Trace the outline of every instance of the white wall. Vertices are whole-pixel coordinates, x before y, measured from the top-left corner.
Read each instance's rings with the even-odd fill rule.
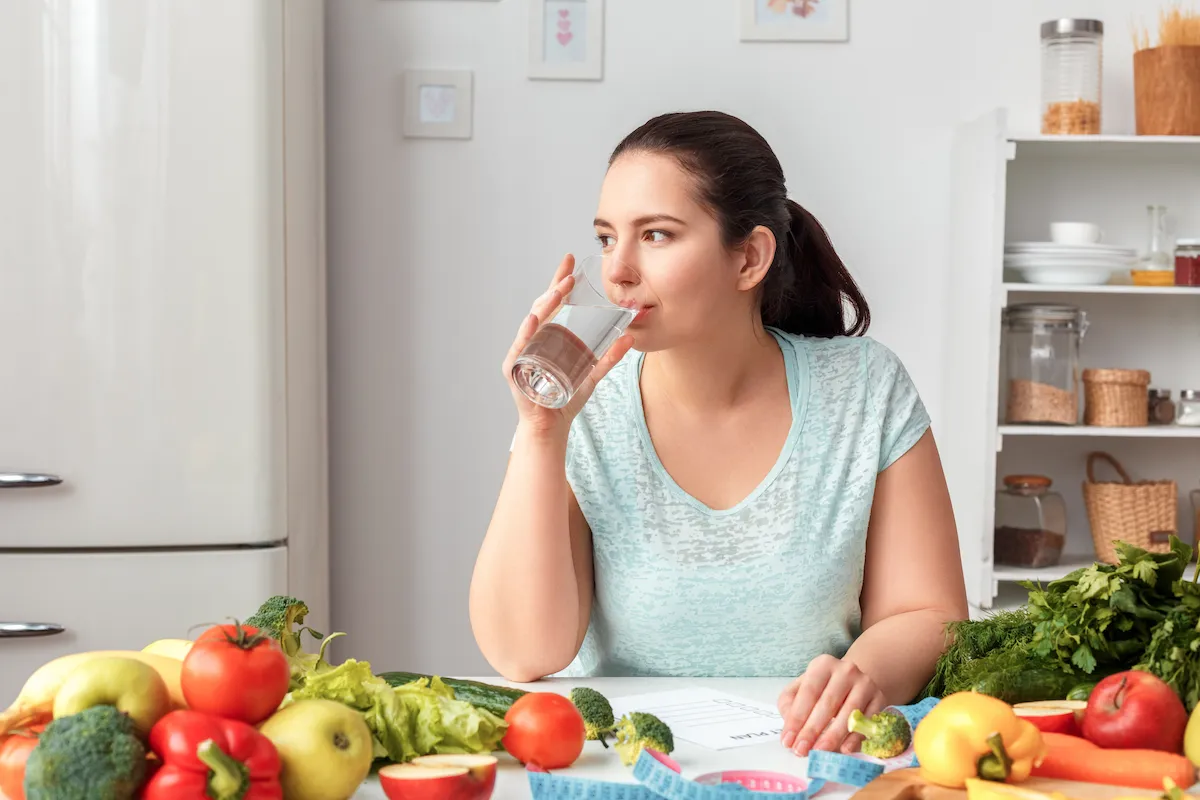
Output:
[[[872,334],[899,352],[923,393],[936,425],[943,402],[940,360],[942,279],[951,268],[946,250],[948,147],[955,123],[1006,104],[1018,126],[1036,128],[1039,81],[1038,24],[1055,16],[1096,16],[1107,21],[1106,129],[1132,128],[1129,21],[1134,14],[1153,20],[1158,3],[1103,0],[990,2],[853,0],[849,44],[739,43],[732,0],[608,0],[605,77],[602,82],[533,82],[526,78],[527,3],[522,0],[327,0],[333,611],[336,629],[350,633],[338,653],[371,660],[376,667],[471,675],[490,672],[471,639],[466,603],[469,574],[501,480],[515,416],[499,367],[517,325],[565,252],[590,245],[590,219],[609,151],[626,132],[658,112],[712,107],[743,116],[772,142],[785,167],[791,192],[824,223],[873,306]],[[400,135],[400,74],[404,68],[469,68],[476,72],[473,140],[405,140]]]

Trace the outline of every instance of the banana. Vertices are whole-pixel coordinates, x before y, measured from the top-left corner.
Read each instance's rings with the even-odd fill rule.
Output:
[[[31,724],[49,720],[52,716],[55,697],[73,669],[86,662],[103,657],[122,656],[136,659],[154,668],[166,683],[174,708],[186,708],[180,682],[182,660],[158,654],[138,651],[90,651],[61,656],[39,667],[27,680],[15,701],[5,710],[0,713],[0,736]]]
[[[162,639],[151,643],[142,649],[142,653],[147,653],[158,654],[178,659],[182,661],[191,649],[193,645],[192,641],[181,639]]]

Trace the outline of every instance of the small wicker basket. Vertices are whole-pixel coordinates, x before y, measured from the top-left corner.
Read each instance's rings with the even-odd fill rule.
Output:
[[[1148,389],[1150,381],[1150,372],[1143,370],[1111,369],[1085,369],[1082,375],[1085,399],[1084,425],[1112,427],[1135,427],[1148,425],[1149,417]]]
[[[1178,488],[1174,481],[1133,481],[1121,465],[1109,453],[1093,452],[1087,458],[1087,479],[1083,485],[1083,495],[1097,558],[1109,564],[1119,563],[1114,544],[1118,540],[1153,553],[1170,553],[1170,536],[1178,531]],[[1120,475],[1124,482],[1097,482],[1094,473],[1095,461],[1106,460]]]

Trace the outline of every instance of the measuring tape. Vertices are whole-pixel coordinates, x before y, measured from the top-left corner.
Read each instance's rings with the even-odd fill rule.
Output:
[[[634,784],[595,780],[564,776],[533,770],[526,771],[534,800],[728,800],[733,794],[740,800],[808,800],[824,786],[824,780],[809,780],[802,791],[763,791],[748,789],[741,782],[721,782],[726,775],[732,775],[743,781],[756,781],[768,784],[784,781],[799,781],[791,776],[775,776],[760,772],[714,773],[702,777],[705,782],[689,780],[681,775],[676,764],[668,758],[649,749],[643,749],[633,769]]]
[[[860,754],[850,755],[826,751],[811,751],[807,758],[807,781],[791,776],[755,771],[711,772],[695,780],[684,779],[677,764],[668,757],[649,749],[643,750],[634,766],[633,776],[637,783],[625,783],[570,777],[532,769],[526,771],[534,800],[730,800],[731,796],[741,800],[810,800],[829,783],[861,787],[890,770],[918,766],[911,747],[895,758],[883,760]],[[937,698],[929,698],[917,704],[887,707],[903,716],[913,730],[937,703]]]

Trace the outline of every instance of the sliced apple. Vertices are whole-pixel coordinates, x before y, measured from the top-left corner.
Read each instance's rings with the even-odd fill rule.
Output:
[[[426,767],[441,768],[466,768],[471,775],[482,784],[486,784],[489,795],[494,787],[498,762],[497,757],[486,754],[435,754],[414,758],[411,763]]]
[[[489,800],[494,788],[497,759],[489,755],[463,755],[422,756],[407,764],[391,764],[380,769],[378,775],[384,794],[391,800]]]
[[[1086,701],[1072,700],[1049,700],[1047,701],[1036,701],[1014,704],[1013,709],[1016,714],[1030,722],[1041,731],[1076,735],[1080,735],[1080,728],[1087,705]]]

